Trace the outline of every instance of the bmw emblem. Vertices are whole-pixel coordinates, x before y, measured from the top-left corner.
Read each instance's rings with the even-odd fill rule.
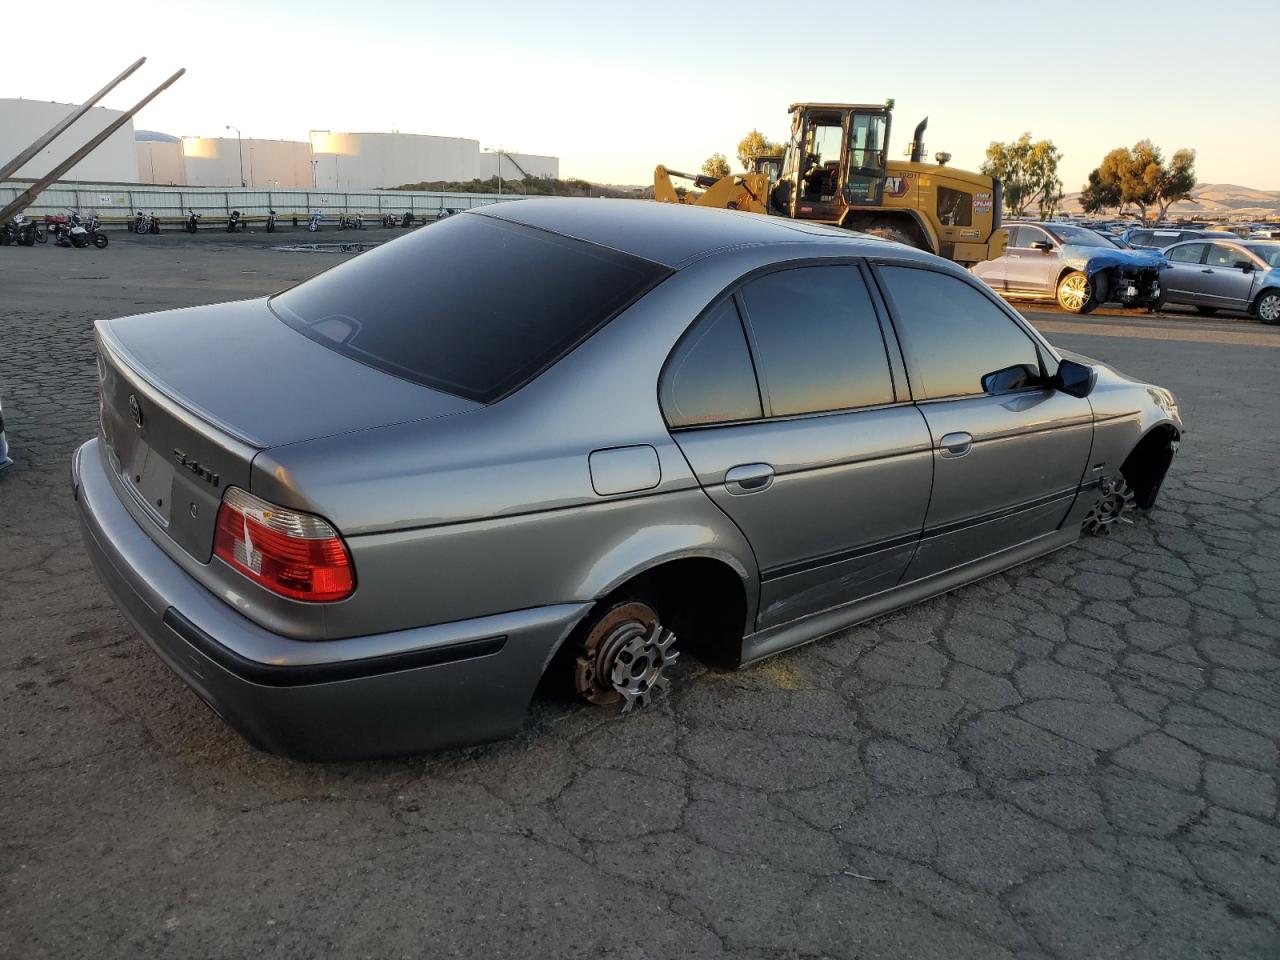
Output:
[[[144,416],[140,405],[135,395],[131,394],[128,401],[130,410],[135,424],[139,429],[144,425]]]

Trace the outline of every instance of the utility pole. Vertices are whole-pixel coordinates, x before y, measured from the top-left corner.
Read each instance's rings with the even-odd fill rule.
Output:
[[[244,175],[243,143],[240,129],[233,125],[226,125],[227,130],[235,130],[237,134],[239,158],[240,176],[240,184],[242,188],[247,186]]]

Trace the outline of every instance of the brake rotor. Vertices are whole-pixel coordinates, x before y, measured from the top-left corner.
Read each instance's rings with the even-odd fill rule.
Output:
[[[1083,522],[1084,532],[1096,535],[1107,536],[1118,522],[1131,523],[1124,515],[1136,506],[1136,496],[1122,476],[1117,479],[1103,479],[1100,495]]]
[[[671,682],[664,672],[678,657],[675,634],[662,626],[655,611],[645,603],[636,601],[619,604],[602,617],[585,639],[581,653],[576,662],[575,679],[578,692],[590,702],[601,705],[622,703],[622,713],[646,707],[668,691]]]

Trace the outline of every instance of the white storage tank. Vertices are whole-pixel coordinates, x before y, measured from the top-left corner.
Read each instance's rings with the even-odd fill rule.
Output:
[[[0,163],[8,162],[79,107],[73,104],[11,98],[0,100]],[[132,121],[124,124],[95,150],[64,174],[61,179],[68,180],[121,183],[138,182],[139,167]],[[20,178],[40,178],[124,113],[95,106],[15,173]]]
[[[313,186],[310,144],[301,141],[271,140],[253,138],[219,137],[210,138],[184,137],[182,142],[187,184],[193,186],[252,187],[275,188],[300,188]]]
[[[329,131],[311,131],[311,145],[316,166],[315,185],[321,189],[344,191],[386,188],[431,181],[468,181],[478,176],[479,142],[471,139],[399,133],[336,133]]]
[[[139,181],[146,184],[169,185],[186,185],[185,166],[180,138],[170,135],[151,131],[139,130],[136,135]]]

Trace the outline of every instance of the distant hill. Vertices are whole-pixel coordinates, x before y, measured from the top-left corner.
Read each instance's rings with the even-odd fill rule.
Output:
[[[1280,219],[1280,191],[1267,191],[1231,184],[1216,184],[1200,183],[1193,189],[1192,198],[1195,202],[1182,201],[1175,204],[1169,209],[1172,216],[1194,217],[1198,215],[1203,217],[1249,219]],[[1064,213],[1080,213],[1079,193],[1070,193],[1065,196],[1061,206]]]

